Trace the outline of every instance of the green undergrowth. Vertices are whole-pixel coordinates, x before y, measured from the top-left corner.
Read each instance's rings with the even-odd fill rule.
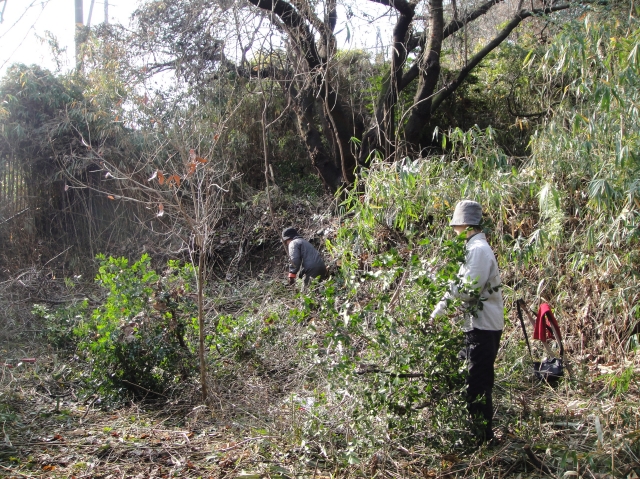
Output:
[[[638,226],[640,202],[640,117],[637,108],[640,80],[640,40],[636,26],[595,20],[587,14],[581,21],[568,22],[558,40],[529,54],[523,66],[561,88],[561,100],[530,142],[531,157],[512,157],[499,148],[492,128],[441,132],[443,155],[425,158],[407,158],[393,164],[374,161],[358,178],[362,187],[348,192],[332,222],[336,233],[326,243],[325,252],[339,267],[330,279],[298,295],[276,280],[213,284],[207,294],[207,357],[214,398],[233,424],[259,423],[265,430],[285,436],[301,462],[335,470],[350,468],[354,475],[372,475],[372,463],[402,454],[420,462],[423,475],[446,468],[443,457],[462,457],[470,451],[469,423],[463,399],[465,365],[457,357],[463,339],[455,303],[447,315],[429,326],[428,317],[455,277],[464,255],[464,238],[456,238],[447,224],[457,200],[473,199],[484,205],[484,229],[501,267],[506,326],[497,363],[496,394],[498,436],[521,453],[525,442],[562,477],[580,476],[586,470],[626,477],[640,454],[638,426],[638,369],[639,272]],[[192,381],[195,336],[192,268],[173,263],[164,274],[151,270],[145,258],[132,265],[120,259],[105,259],[98,280],[108,293],[96,308],[85,303],[56,312],[41,309],[53,344],[61,348],[77,348],[82,358],[99,371],[112,370],[111,387],[129,382],[164,395],[171,384]],[[561,325],[570,371],[555,387],[531,380],[531,361],[512,306],[521,296],[533,310],[541,302],[550,302]],[[529,472],[521,454],[502,470]],[[534,344],[535,359],[545,354]],[[71,324],[76,335],[63,334]]]
[[[80,378],[87,391],[120,400],[131,394],[139,398],[150,396],[154,398],[179,380],[187,380],[193,376],[196,363],[195,353],[196,349],[197,323],[194,319],[197,309],[193,296],[195,276],[191,265],[171,260],[161,274],[151,267],[151,258],[145,253],[137,262],[130,262],[125,258],[98,256],[98,272],[94,280],[103,296],[96,308],[89,308],[89,299],[53,310],[41,305],[35,305],[34,312],[46,321],[45,332],[51,344],[65,354],[77,353],[77,357],[88,364]]]

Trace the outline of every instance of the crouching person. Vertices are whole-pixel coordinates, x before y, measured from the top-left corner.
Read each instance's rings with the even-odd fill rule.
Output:
[[[294,284],[296,276],[302,277],[306,288],[314,278],[325,279],[327,275],[327,271],[326,266],[319,252],[306,240],[299,235],[296,229],[292,228],[286,228],[282,234],[282,238],[285,243],[290,259],[290,263],[288,276],[289,280],[289,284]]]

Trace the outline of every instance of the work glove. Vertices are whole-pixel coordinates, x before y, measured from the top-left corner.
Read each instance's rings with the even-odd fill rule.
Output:
[[[289,285],[293,285],[295,283],[296,275],[295,273],[289,273],[288,276],[288,281]]]

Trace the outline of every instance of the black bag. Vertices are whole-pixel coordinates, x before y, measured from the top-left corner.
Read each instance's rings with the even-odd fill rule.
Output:
[[[546,359],[540,362],[533,362],[535,377],[540,380],[545,380],[548,382],[556,381],[564,375],[564,368],[562,358],[552,358],[550,359]]]
[[[562,358],[549,358],[542,361],[533,361],[534,376],[541,381],[547,381],[549,384],[555,382],[564,375],[564,367]],[[533,360],[532,352],[522,314],[521,303],[525,303],[520,299],[516,303],[518,316],[520,321],[530,356]],[[561,343],[561,356],[563,353],[563,347]]]

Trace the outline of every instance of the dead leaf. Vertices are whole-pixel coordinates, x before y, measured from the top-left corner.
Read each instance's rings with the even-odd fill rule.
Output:
[[[235,454],[231,453],[226,455],[218,462],[218,466],[222,469],[225,469],[230,467],[234,465],[238,458],[239,457]]]
[[[54,471],[56,468],[56,466],[52,465],[46,465],[42,467],[43,471]]]
[[[157,175],[159,184],[162,185],[165,183],[165,177],[163,173],[159,171]]]
[[[460,461],[457,455],[453,454],[445,454],[442,456],[442,460],[453,464],[454,464]]]
[[[108,195],[107,198],[111,200],[115,200],[115,197],[111,195]]]
[[[196,161],[203,164],[209,163],[207,162],[209,161],[203,158],[198,156],[197,158],[196,156]]]
[[[194,162],[197,156],[195,152],[195,149],[190,149],[189,156],[190,160],[193,162]]]
[[[195,163],[189,163],[188,168],[188,175],[190,175],[194,173],[196,169],[197,164]]]
[[[158,300],[154,302],[152,306],[155,310],[159,311],[163,311],[166,310],[166,304],[162,301],[158,301]],[[148,437],[148,435],[145,436]]]

